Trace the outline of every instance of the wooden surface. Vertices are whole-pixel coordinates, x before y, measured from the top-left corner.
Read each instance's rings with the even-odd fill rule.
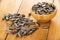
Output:
[[[53,0],[0,0],[0,40],[60,40],[60,0],[54,0],[54,4],[56,5],[57,9],[57,15],[52,19],[50,23],[44,23],[46,24],[41,23],[40,26],[40,28],[31,35],[26,36],[22,37],[18,37],[17,39],[16,35],[8,34],[7,35],[6,31],[8,28],[8,26],[7,26],[5,21],[2,21],[2,17],[5,15],[9,14],[9,13],[13,14],[11,13],[16,13],[25,14],[27,18],[28,16],[28,15],[30,12],[32,5],[33,5],[39,2],[48,2],[53,3]],[[42,27],[45,25],[49,25],[50,24],[49,28],[45,29]],[[30,19],[33,19],[35,22],[35,20],[31,15]]]

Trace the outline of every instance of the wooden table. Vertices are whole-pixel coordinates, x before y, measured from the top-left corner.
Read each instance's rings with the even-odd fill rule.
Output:
[[[49,23],[44,24],[42,23],[41,22],[40,27],[37,31],[36,30],[34,34],[33,32],[33,34],[28,36],[20,37],[17,38],[16,35],[8,34],[7,35],[6,31],[8,28],[8,26],[7,26],[5,21],[2,21],[2,17],[5,15],[9,14],[9,13],[13,14],[11,13],[16,13],[25,14],[27,18],[28,16],[28,15],[30,12],[32,5],[33,5],[39,2],[51,2],[52,4],[53,0],[0,0],[0,40],[60,40],[60,0],[54,0],[54,4],[56,5],[57,11],[57,15],[53,18],[51,22],[49,28],[45,29],[41,26],[46,25],[50,24]],[[35,19],[31,16],[30,18],[34,20]]]

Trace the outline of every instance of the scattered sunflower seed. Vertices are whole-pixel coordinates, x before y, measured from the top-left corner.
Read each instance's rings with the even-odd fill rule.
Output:
[[[16,33],[16,37],[21,37],[20,33],[18,33],[20,32]]]
[[[8,14],[10,15],[5,15],[3,19],[4,20],[8,21],[7,22],[8,27],[9,25],[9,30],[6,31],[9,33],[16,34],[16,36],[21,37],[25,35],[31,34],[37,29],[39,28],[37,26],[36,28],[37,25],[36,24],[38,23],[34,24],[36,23],[32,21],[34,20],[30,20],[29,18],[26,18],[24,14]],[[33,27],[30,28],[30,26],[31,24],[36,25]],[[29,30],[28,31],[28,29],[29,29]]]
[[[43,26],[44,29],[46,29],[50,27],[46,25],[47,26]]]
[[[6,30],[7,33],[11,33],[11,30]]]
[[[31,15],[31,13],[29,13],[29,18]]]
[[[36,29],[37,31],[37,27],[33,26],[35,27],[29,28],[29,29],[27,33],[27,35],[32,34]]]

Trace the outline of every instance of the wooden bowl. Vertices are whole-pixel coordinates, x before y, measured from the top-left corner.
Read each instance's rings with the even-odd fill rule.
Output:
[[[31,14],[33,17],[34,18],[38,21],[41,22],[48,22],[50,20],[56,15],[57,11],[56,6],[54,12],[51,12],[51,14],[43,15],[34,14],[36,13],[31,10]],[[55,6],[55,5],[54,4],[54,6]]]

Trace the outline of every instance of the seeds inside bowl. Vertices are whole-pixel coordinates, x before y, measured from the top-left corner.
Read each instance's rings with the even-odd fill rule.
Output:
[[[40,2],[32,6],[32,11],[35,12],[35,13],[40,15],[45,14],[51,14],[51,12],[54,12],[55,8],[55,6],[51,3],[42,2],[41,4]]]
[[[20,37],[25,35],[28,35],[31,34],[38,29],[39,26],[38,25],[36,25],[37,23],[36,22],[33,22],[34,21],[28,18],[26,18],[24,14],[18,14],[17,12],[16,14],[8,14],[8,15],[6,15],[2,18],[2,20],[6,20],[7,21],[7,26],[9,26],[9,30],[7,30],[7,33],[12,33],[12,34],[16,34],[16,36]],[[33,27],[30,27],[31,24]],[[32,24],[34,24],[32,25]],[[33,25],[34,25],[34,26]]]

